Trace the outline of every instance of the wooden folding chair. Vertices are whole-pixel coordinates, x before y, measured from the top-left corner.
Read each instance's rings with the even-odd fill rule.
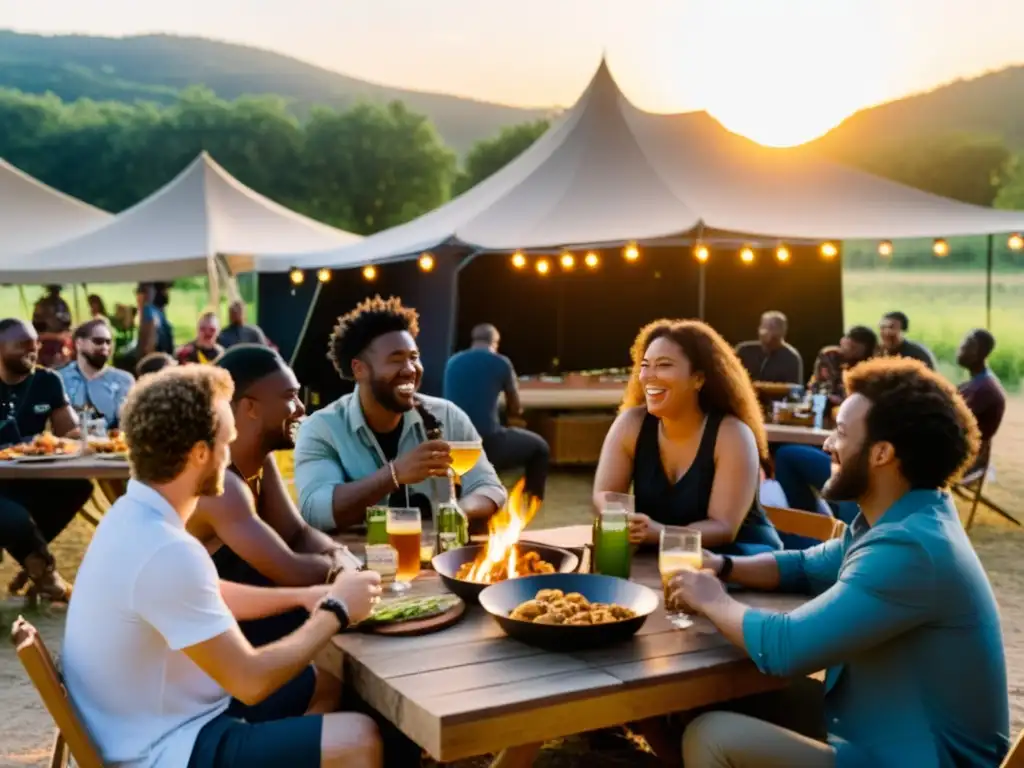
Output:
[[[780,507],[764,507],[768,517],[779,532],[802,536],[820,541],[841,537],[845,533],[846,525],[842,521],[830,516],[793,509]]]
[[[56,725],[55,737],[49,768],[67,768],[72,758],[77,768],[103,768],[101,757],[85,727],[73,709],[60,676],[51,656],[36,628],[20,616],[12,625],[11,638],[19,658]]]
[[[1021,732],[1001,764],[999,768],[1024,768],[1024,732]]]
[[[988,475],[989,467],[987,461],[984,465],[970,472],[952,486],[953,493],[970,503],[970,509],[965,526],[965,530],[969,531],[972,526],[979,505],[983,504],[1010,522],[1020,526],[1021,522],[983,495],[984,484]]]

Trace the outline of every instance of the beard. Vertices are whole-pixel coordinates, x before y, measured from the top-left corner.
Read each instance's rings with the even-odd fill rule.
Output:
[[[18,356],[4,359],[3,364],[5,369],[17,376],[22,376],[30,374],[34,370],[37,360],[37,356]]]
[[[288,419],[283,422],[279,429],[268,431],[263,437],[262,443],[264,451],[268,453],[285,450],[293,450],[295,447],[295,442],[298,429],[302,422],[302,419]]]
[[[95,369],[99,370],[105,367],[109,361],[109,355],[98,353],[83,353],[83,357],[89,365]]]
[[[375,400],[384,408],[394,413],[403,413],[411,410],[414,406],[413,402],[404,402],[398,398],[394,390],[398,383],[395,379],[389,380],[376,377],[371,369],[371,378],[370,382],[371,390]]]
[[[225,467],[215,461],[211,460],[210,465],[197,482],[196,495],[200,497],[219,497],[224,493]]]
[[[866,444],[853,457],[839,465],[839,469],[832,475],[822,488],[822,497],[828,501],[855,501],[864,496],[869,489],[869,448]]]

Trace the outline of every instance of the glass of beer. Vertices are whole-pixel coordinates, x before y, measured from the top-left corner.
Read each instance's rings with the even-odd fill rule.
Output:
[[[410,587],[410,583],[419,575],[420,569],[421,541],[422,529],[421,514],[419,508],[387,508],[386,523],[388,543],[397,553],[397,569],[394,584],[390,590],[394,592],[406,592]]]
[[[673,576],[685,569],[700,570],[702,566],[702,548],[700,531],[689,528],[665,526],[660,534],[659,569],[662,580],[666,615],[672,625],[679,630],[692,626],[693,622],[686,612],[686,606],[676,604],[671,600],[669,584]]]
[[[447,503],[457,505],[455,486],[455,477],[461,477],[472,469],[480,458],[483,452],[482,443],[479,439],[475,441],[448,441],[448,445],[452,461],[449,471],[449,485],[450,495]]]

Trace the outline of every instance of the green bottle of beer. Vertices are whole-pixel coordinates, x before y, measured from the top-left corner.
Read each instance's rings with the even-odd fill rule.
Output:
[[[450,500],[438,505],[436,512],[436,531],[435,554],[440,554],[449,550],[464,546],[469,543],[468,524],[468,518],[458,505]]]

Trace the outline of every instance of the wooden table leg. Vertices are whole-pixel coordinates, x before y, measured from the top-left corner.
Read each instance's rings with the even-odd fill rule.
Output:
[[[533,765],[541,749],[542,744],[536,743],[506,749],[496,756],[494,760],[491,764],[490,768],[528,768]]]

